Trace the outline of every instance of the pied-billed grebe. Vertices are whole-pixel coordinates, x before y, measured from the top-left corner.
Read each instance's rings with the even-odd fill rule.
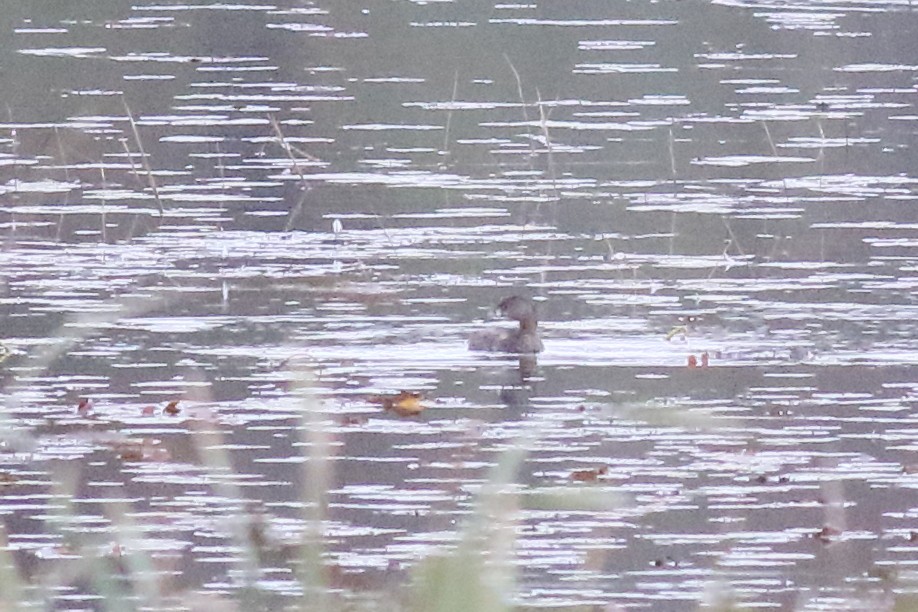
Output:
[[[519,329],[511,330],[496,328],[476,331],[470,336],[468,345],[470,350],[512,353],[537,353],[543,351],[543,345],[538,333],[535,306],[530,298],[514,295],[501,301],[497,310],[505,317],[519,322]]]

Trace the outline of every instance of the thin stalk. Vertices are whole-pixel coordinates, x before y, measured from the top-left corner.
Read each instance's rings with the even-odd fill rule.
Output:
[[[293,154],[294,148],[287,140],[282,131],[279,123],[274,116],[269,115],[268,118],[275,133],[276,138],[290,160],[293,168],[299,177],[303,188],[306,184],[305,175],[300,166],[297,157]]]
[[[304,191],[299,200],[288,216],[285,224],[284,231],[288,233],[293,227],[296,219],[299,215],[303,206],[308,190],[308,186],[303,172],[296,157],[293,153],[293,147],[287,140],[282,131],[280,124],[273,115],[269,115],[268,117],[278,142],[287,155],[292,165],[292,167],[299,177],[301,186]]]
[[[69,182],[69,171],[67,168],[67,158],[60,136],[59,128],[55,125],[54,130],[54,134],[60,158],[60,162],[64,169],[64,174],[65,180]],[[60,241],[62,237],[62,228],[64,221],[64,215],[62,212],[59,216],[56,240]],[[69,200],[69,190],[65,199]]]
[[[284,232],[292,230],[296,219],[299,215],[305,202],[306,196],[311,188],[307,181],[303,170],[295,153],[311,161],[318,161],[318,159],[295,147],[290,143],[283,133],[280,124],[273,115],[269,115],[268,118],[278,142],[287,155],[292,165],[293,169],[299,177],[301,188],[303,192],[298,202],[289,213],[285,225]]]
[[[768,126],[766,121],[763,120],[762,123],[764,130],[772,152],[773,156],[778,157],[778,153],[776,147],[776,146],[770,133],[770,130]]]
[[[134,161],[132,152],[130,149],[126,138],[120,138],[119,140],[125,152],[128,161],[131,167],[131,173],[138,181],[142,181],[139,170]],[[135,214],[132,219],[131,225],[128,230],[127,237],[128,240],[132,239],[136,234],[138,226],[140,222],[140,214]]]
[[[676,225],[677,225],[677,212],[671,212],[670,227],[669,248],[668,253],[671,257],[675,251]]]
[[[772,153],[775,157],[779,157],[777,149],[773,139],[772,138],[767,122],[763,120],[762,124],[771,149]],[[782,181],[783,189],[785,200],[789,200],[787,190],[787,186],[786,179],[782,176]]]
[[[70,179],[66,153],[60,134],[60,130],[58,126],[54,126],[55,141],[57,146],[61,164],[63,167],[65,180],[69,182]]]
[[[817,161],[819,165],[819,174],[821,178],[824,172],[825,158],[825,134],[820,117],[817,114],[816,119],[817,129],[818,129],[821,141],[819,151],[817,158]]]
[[[674,149],[674,136],[672,128],[670,124],[668,132],[668,147],[671,166],[671,179],[674,185],[675,184],[677,177],[676,165]]]
[[[459,73],[458,69],[456,69],[454,75],[454,80],[451,99],[451,105],[447,112],[444,135],[443,148],[443,154],[448,157],[450,155],[449,148],[449,143],[451,124],[453,112],[453,106],[457,97]]]
[[[558,192],[556,181],[557,177],[553,153],[553,149],[551,137],[549,131],[547,114],[545,113],[544,106],[539,90],[537,88],[537,101],[540,118],[540,127],[546,147],[547,153],[547,167],[550,181],[557,198]]]
[[[288,232],[293,229],[296,220],[299,216],[305,203],[307,193],[305,190],[301,195],[299,200],[290,213],[285,224],[284,231]]]
[[[725,215],[721,215],[721,219],[730,237],[732,244],[737,250],[740,256],[745,256],[745,253],[741,246],[740,242],[738,238],[734,232]]]
[[[140,136],[139,131],[130,108],[127,103],[126,99],[122,99],[124,106],[141,158],[141,164],[144,169],[150,187],[153,193],[158,209],[160,219],[162,219],[164,212],[163,205],[159,193],[157,184]]]
[[[20,141],[18,137],[18,132],[14,126],[10,130],[10,138],[11,142],[10,146],[13,162],[13,176],[12,180],[14,187],[12,199],[18,199],[19,173],[19,153]],[[16,215],[12,212],[11,217],[10,229],[11,235],[15,235],[17,228]],[[13,124],[12,110],[7,103],[6,108],[8,116],[8,123]]]
[[[556,169],[554,161],[552,142],[547,121],[548,119],[541,96],[539,89],[536,89],[540,127],[546,148],[547,173],[554,193],[555,205],[551,207],[551,211],[552,217],[551,222],[553,226],[557,226],[558,222],[558,208],[557,203],[560,199],[560,194],[557,186],[556,177]],[[551,256],[553,248],[554,241],[547,241],[546,245],[546,256]],[[540,273],[540,282],[547,282],[546,271],[542,270]],[[540,215],[541,200],[536,205],[536,215]]]
[[[520,100],[523,117],[527,128],[527,134],[529,142],[530,154],[533,158],[535,155],[535,151],[530,130],[529,132],[530,122],[527,110],[527,104],[525,100],[521,78],[517,70],[511,61],[508,55],[504,54],[504,57],[512,72],[516,81],[518,95]]]
[[[101,197],[102,206],[101,219],[101,238],[103,243],[107,243],[107,219],[106,214],[107,202],[105,194],[107,187],[107,181],[104,167],[100,164],[99,168],[102,182]]]
[[[225,181],[225,167],[223,159],[222,149],[219,141],[215,143],[215,149],[217,156],[217,166],[218,176],[220,177],[221,181]]]

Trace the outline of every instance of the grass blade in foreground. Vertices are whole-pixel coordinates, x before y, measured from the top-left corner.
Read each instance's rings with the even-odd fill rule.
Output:
[[[315,377],[304,365],[294,370],[295,393],[299,396],[302,406],[300,427],[305,437],[302,441],[306,460],[301,489],[301,501],[304,511],[306,526],[300,551],[300,564],[298,575],[303,592],[301,609],[319,612],[331,611],[328,574],[324,561],[324,537],[323,522],[326,516],[327,494],[331,482],[330,435],[323,422],[321,403],[315,392]]]
[[[23,609],[25,589],[23,581],[15,565],[15,561],[8,546],[7,534],[4,526],[0,523],[0,612],[16,612]]]
[[[419,612],[497,612],[511,609],[511,600],[515,591],[515,579],[512,557],[515,541],[515,519],[518,508],[518,493],[510,488],[527,453],[525,441],[520,440],[503,453],[480,492],[474,513],[460,535],[459,543],[455,550],[433,553],[421,562],[415,572],[412,588],[410,609]]]

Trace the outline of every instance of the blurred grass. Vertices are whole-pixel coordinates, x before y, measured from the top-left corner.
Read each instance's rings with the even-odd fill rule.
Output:
[[[302,407],[300,429],[304,436],[305,469],[302,475],[301,498],[305,515],[306,527],[299,553],[300,562],[298,576],[302,590],[301,609],[326,612],[332,609],[329,594],[329,584],[328,569],[324,562],[323,522],[327,515],[327,493],[332,481],[331,474],[332,464],[330,460],[331,446],[330,434],[324,426],[322,406],[315,392],[315,382],[313,373],[307,366],[301,365],[295,368],[295,384],[293,390],[300,398]]]
[[[30,604],[26,598],[25,582],[18,570],[10,549],[5,526],[0,523],[0,612],[16,611]]]
[[[226,506],[223,519],[236,553],[237,587],[228,594],[200,593],[196,584],[178,590],[158,568],[149,550],[155,550],[155,539],[137,523],[127,502],[110,502],[105,509],[110,531],[87,533],[72,509],[80,474],[75,462],[60,462],[51,470],[52,486],[44,518],[48,528],[60,536],[62,554],[52,560],[42,560],[42,569],[29,578],[18,568],[4,525],[0,523],[0,612],[56,609],[62,605],[56,598],[65,590],[85,592],[94,609],[114,611],[176,609],[205,610],[209,612],[271,610],[279,608],[323,612],[402,610],[406,612],[500,612],[519,609],[516,540],[522,509],[605,512],[628,503],[627,499],[596,488],[573,486],[520,488],[517,475],[539,433],[539,422],[529,422],[520,437],[503,451],[478,492],[471,512],[457,529],[455,544],[429,552],[404,576],[394,579],[399,583],[361,592],[359,599],[342,586],[332,584],[324,531],[334,462],[328,420],[316,391],[316,379],[308,365],[295,366],[293,392],[299,399],[303,453],[300,495],[305,530],[297,548],[289,557],[302,593],[297,602],[280,598],[259,583],[265,573],[263,532],[254,524],[246,498],[235,481],[232,460],[217,422],[207,418],[191,418],[191,435],[212,488]],[[139,312],[140,308],[128,305],[76,321],[56,344],[31,357],[19,371],[30,377],[39,374],[72,345],[113,320]],[[661,406],[620,405],[608,408],[615,416],[673,427],[730,427],[732,422],[698,411],[687,411]],[[726,612],[743,609],[723,587],[702,608]],[[918,612],[918,595],[901,595],[892,599],[893,612]],[[5,426],[16,428],[10,410],[17,405],[17,391],[24,387],[14,383],[6,402]],[[31,448],[30,436],[20,428],[15,447]],[[596,609],[591,607],[573,607],[566,610]]]
[[[415,612],[463,612],[469,610],[485,612],[497,612],[511,609],[516,584],[513,557],[519,499],[513,485],[526,454],[524,440],[519,440],[503,453],[480,491],[472,514],[460,532],[458,544],[453,550],[431,554],[415,568],[409,609]]]

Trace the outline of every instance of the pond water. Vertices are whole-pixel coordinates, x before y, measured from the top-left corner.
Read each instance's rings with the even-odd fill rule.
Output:
[[[300,469],[317,440],[303,436],[302,401],[290,386],[301,366],[312,372],[332,455],[324,532],[327,557],[343,589],[399,582],[431,550],[453,540],[491,466],[514,443],[529,449],[517,479],[524,494],[516,525],[519,605],[687,609],[719,589],[751,607],[836,610],[857,600],[881,607],[897,593],[918,591],[918,293],[916,13],[910,1],[671,1],[508,3],[432,1],[85,2],[16,4],[4,8],[0,71],[6,105],[0,121],[0,258],[6,410],[0,460],[0,515],[20,570],[33,578],[59,565],[77,535],[100,547],[113,546],[119,521],[136,524],[175,605],[189,606],[188,593],[230,596],[241,586],[231,518],[243,509],[275,551],[298,543],[306,526]],[[516,292],[537,298],[545,350],[535,362],[467,351],[466,336],[485,325],[499,300]],[[284,602],[300,593],[286,558],[266,561],[260,584]],[[414,418],[383,411],[378,395],[420,391],[426,410]],[[63,581],[52,597],[60,608],[96,605],[85,583]],[[567,490],[575,507],[527,505],[528,493]],[[585,492],[610,502],[575,506]]]

